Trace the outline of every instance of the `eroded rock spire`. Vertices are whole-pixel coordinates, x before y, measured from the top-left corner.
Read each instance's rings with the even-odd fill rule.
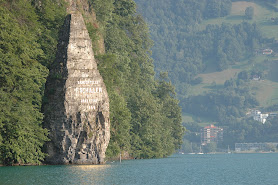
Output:
[[[50,72],[46,88],[47,102],[44,107],[45,118],[44,125],[50,132],[49,136],[51,140],[46,144],[45,149],[49,156],[47,157],[46,162],[53,164],[99,164],[104,162],[106,149],[108,145],[110,137],[109,104],[109,100],[105,85],[101,76],[97,68],[97,64],[95,60],[91,41],[82,16],[80,13],[72,13],[66,17],[63,31],[60,35],[60,40],[58,46],[58,51],[53,69]]]

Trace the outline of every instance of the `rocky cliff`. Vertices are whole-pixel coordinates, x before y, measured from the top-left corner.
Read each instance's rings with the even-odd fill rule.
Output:
[[[76,12],[68,15],[65,21],[64,26],[61,32],[56,59],[53,67],[50,72],[45,91],[47,99],[43,109],[45,114],[44,126],[50,130],[49,135],[50,141],[45,145],[45,149],[49,156],[47,157],[46,162],[52,164],[100,164],[104,162],[106,149],[108,145],[110,137],[109,104],[109,100],[105,85],[102,78],[97,69],[97,64],[94,58],[94,54],[92,48],[92,43],[89,37],[82,15]]]

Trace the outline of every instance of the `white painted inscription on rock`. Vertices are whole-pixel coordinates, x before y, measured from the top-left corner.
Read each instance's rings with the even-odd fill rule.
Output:
[[[93,81],[89,79],[86,79],[78,81],[78,84],[83,85],[83,84],[86,85],[86,84],[90,84],[94,85],[99,84],[99,81]]]
[[[97,103],[98,101],[98,99],[81,99],[81,103]]]
[[[73,82],[71,87],[68,88],[71,89],[68,94],[74,102],[79,102],[78,104],[79,110],[86,111],[94,111],[98,109],[99,100],[100,101],[102,101],[102,95],[103,91],[100,80],[93,80],[93,79],[89,77],[85,77],[78,80],[77,81],[71,80]]]
[[[100,87],[90,88],[86,87],[88,88],[78,87],[74,89],[74,92],[75,90],[77,97],[79,93],[82,94],[87,94],[98,93],[102,93],[102,88]]]

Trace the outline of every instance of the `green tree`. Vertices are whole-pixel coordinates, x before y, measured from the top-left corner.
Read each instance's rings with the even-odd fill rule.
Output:
[[[245,10],[245,18],[248,19],[253,19],[254,13],[254,9],[251,5],[249,8],[248,6]]]
[[[55,56],[58,29],[65,11],[63,4],[56,1],[48,0],[42,0],[39,5],[36,1],[17,0],[19,1],[0,1],[0,82],[0,162],[6,165],[31,163],[32,164],[40,164],[46,155],[40,150],[47,139],[48,131],[42,128],[43,115],[40,111],[44,92],[44,86],[48,73],[48,69],[44,66],[49,66]]]
[[[1,159],[4,164],[9,165],[14,163],[18,163],[22,164],[27,163],[39,163],[43,160],[44,154],[40,151],[43,144],[47,139],[47,131],[41,127],[41,124],[43,116],[40,112],[42,95],[42,91],[48,71],[45,67],[40,64],[36,59],[40,57],[43,53],[39,45],[36,41],[36,35],[19,23],[24,25],[21,19],[19,21],[12,12],[4,8],[0,8],[0,63],[0,99],[1,135],[2,141],[0,144]],[[31,6],[27,4],[20,8],[28,8],[29,10],[27,14],[23,14],[22,19],[26,18],[25,16],[37,17],[33,10],[32,12]],[[27,24],[35,20],[27,19],[25,23]]]
[[[109,155],[117,156],[119,152],[123,150],[128,151],[134,158],[147,158],[164,157],[169,155],[175,151],[180,146],[183,132],[181,125],[181,112],[178,105],[178,101],[174,99],[174,89],[170,83],[161,81],[156,81],[154,77],[154,68],[150,54],[150,49],[152,42],[149,37],[148,28],[142,17],[136,13],[136,4],[131,0],[118,0],[113,3],[114,6],[111,20],[105,23],[105,44],[107,53],[104,57],[98,56],[99,61],[99,68],[109,90],[110,101],[111,105],[111,114],[113,118],[111,121],[112,138],[108,148]],[[127,117],[124,118],[117,114],[125,113]],[[127,134],[125,140],[121,135]],[[122,106],[117,106],[120,101]],[[128,118],[128,112],[130,115],[130,121]],[[127,125],[125,128],[121,124]]]
[[[98,20],[103,23],[103,24],[112,20],[112,13],[114,9],[113,2],[114,4],[115,0],[104,0],[106,1],[98,0],[88,0],[89,3],[92,8],[93,6],[93,11],[96,13],[97,17]]]
[[[217,146],[218,145],[214,142],[210,143],[209,143],[203,147],[203,152],[205,153],[209,153],[216,152]]]
[[[110,103],[110,111],[111,131],[110,129],[111,136],[110,143],[106,152],[107,157],[114,157],[118,155],[122,151],[130,152],[131,134],[130,136],[131,123],[130,125],[131,118],[131,114],[128,108],[127,109],[127,104],[123,96],[116,91],[120,86],[121,81],[120,80],[121,74],[120,76],[116,66],[117,59],[116,55],[110,54],[106,54],[104,55],[98,55],[97,57],[98,63],[98,67],[103,77],[108,91]]]

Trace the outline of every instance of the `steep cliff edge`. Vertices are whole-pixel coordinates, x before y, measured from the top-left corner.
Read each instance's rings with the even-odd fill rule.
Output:
[[[44,115],[45,113],[44,125],[49,131],[49,135],[50,141],[45,144],[45,149],[49,156],[46,159],[46,163],[55,164],[100,164],[104,162],[106,149],[108,145],[110,137],[109,102],[109,100],[105,85],[101,76],[99,73],[92,48],[92,44],[81,13],[74,12],[67,16],[60,37],[56,59],[53,67],[50,72],[46,87],[47,103],[44,107]]]

